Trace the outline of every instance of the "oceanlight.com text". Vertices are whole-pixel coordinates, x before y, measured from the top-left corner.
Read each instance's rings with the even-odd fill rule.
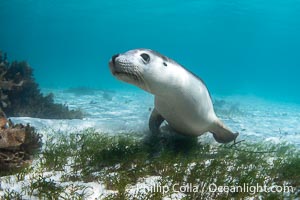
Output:
[[[246,184],[234,186],[225,186],[227,185],[222,186],[218,186],[215,184],[209,184],[208,188],[209,192],[213,192],[213,193],[217,192],[218,193],[232,193],[239,192],[252,194],[261,193],[287,193],[294,192],[294,188],[291,186],[280,186],[276,185],[272,186],[265,186],[267,185],[262,186],[257,184],[258,185],[252,185]]]

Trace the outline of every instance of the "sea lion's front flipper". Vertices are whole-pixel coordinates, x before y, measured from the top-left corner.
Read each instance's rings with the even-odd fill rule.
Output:
[[[149,121],[149,127],[151,132],[153,133],[157,133],[159,132],[159,128],[162,123],[164,120],[164,119],[158,112],[155,108],[154,108],[151,114]]]
[[[220,143],[228,143],[235,140],[239,134],[238,132],[236,133],[234,133],[227,128],[222,122],[218,120],[217,122],[213,124],[209,131],[212,133],[216,141]]]

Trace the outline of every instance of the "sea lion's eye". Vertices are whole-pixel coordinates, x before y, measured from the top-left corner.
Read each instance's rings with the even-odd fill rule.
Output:
[[[148,54],[144,53],[143,52],[140,56],[142,57],[144,62],[149,63],[150,59],[150,56]]]
[[[165,62],[162,63],[164,64],[162,65],[167,66],[167,63]]]

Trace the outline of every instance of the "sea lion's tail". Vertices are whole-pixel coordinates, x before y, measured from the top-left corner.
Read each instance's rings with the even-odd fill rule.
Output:
[[[238,136],[239,134],[238,132],[234,133],[227,128],[220,120],[217,120],[211,127],[209,131],[210,132],[212,133],[216,141],[220,143],[228,143],[235,140]]]

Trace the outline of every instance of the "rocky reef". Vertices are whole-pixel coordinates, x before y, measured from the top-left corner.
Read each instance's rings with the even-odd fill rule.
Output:
[[[21,116],[54,119],[66,119],[83,118],[83,113],[79,110],[69,110],[67,106],[54,103],[53,94],[51,94],[44,96],[41,92],[38,85],[35,81],[33,75],[33,70],[27,62],[8,62],[6,54],[0,51],[0,176],[9,174],[13,171],[27,165],[31,162],[33,155],[41,148],[41,136],[36,132],[34,128],[29,125],[14,124],[6,117],[23,117]]]
[[[7,55],[0,52],[0,108],[4,111],[7,116],[12,117],[20,117],[22,116],[31,117],[53,119],[66,119],[83,118],[83,113],[79,110],[69,110],[67,106],[60,104],[55,104],[53,98],[53,94],[49,94],[45,96],[42,94],[37,83],[35,81],[33,75],[33,70],[27,62],[17,62],[17,61],[10,63],[7,60]]]

